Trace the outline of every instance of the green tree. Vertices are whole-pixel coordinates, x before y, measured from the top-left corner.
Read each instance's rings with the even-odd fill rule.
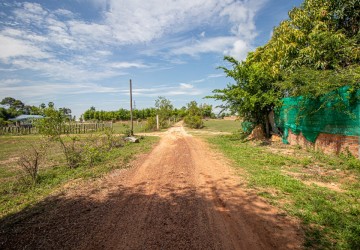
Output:
[[[44,109],[45,119],[40,119],[36,121],[35,126],[39,129],[39,133],[45,136],[51,140],[59,142],[65,156],[67,164],[70,168],[75,168],[79,166],[81,162],[82,151],[78,144],[79,138],[76,136],[69,134],[66,129],[66,126],[68,126],[67,116],[64,114],[63,110],[57,110],[53,107],[49,107]],[[64,133],[66,136],[62,136]]]
[[[345,85],[350,85],[349,91],[355,92],[359,88],[360,78],[360,48],[359,44],[360,38],[359,26],[360,20],[360,0],[305,0],[303,4],[289,12],[289,18],[276,27],[270,40],[267,44],[258,48],[253,52],[249,53],[245,61],[239,62],[229,56],[224,58],[233,67],[229,69],[222,67],[227,76],[234,79],[235,84],[230,84],[224,89],[216,89],[212,97],[224,102],[223,109],[228,109],[232,112],[236,112],[247,121],[264,124],[264,128],[269,128],[268,115],[275,107],[281,105],[281,97],[301,95],[310,99],[318,99],[325,94],[335,90]],[[323,98],[323,107],[328,102],[337,98],[337,96],[333,96],[327,99]]]
[[[301,6],[290,11],[288,20],[282,22],[279,26],[274,29],[273,35],[269,42],[264,46],[259,48],[254,52],[253,61],[266,63],[273,75],[278,77],[278,85],[285,95],[307,95],[308,97],[319,96],[345,85],[357,85],[360,80],[359,68],[360,56],[360,48],[359,44],[360,38],[359,28],[360,18],[360,0],[305,0]],[[321,76],[320,81],[314,81],[314,73]],[[299,76],[298,80],[294,76]],[[323,73],[317,74],[318,71]]]
[[[24,113],[24,109],[25,105],[22,101],[15,99],[11,97],[5,97],[0,103],[2,105],[6,107],[7,107],[7,114],[10,116],[7,118],[13,118]]]
[[[223,101],[225,103],[221,106],[223,110],[228,109],[237,113],[247,121],[257,124],[263,124],[268,136],[270,136],[268,115],[276,106],[279,102],[281,94],[273,84],[275,79],[270,72],[268,67],[263,62],[254,62],[251,60],[253,54],[249,54],[247,61],[241,63],[230,57],[225,57],[225,60],[232,64],[232,69],[222,68],[227,76],[232,78],[235,80],[235,84],[229,84],[225,89],[217,89],[213,91],[215,95],[207,97]]]
[[[187,114],[191,116],[198,116],[202,117],[202,110],[198,105],[196,101],[191,101],[191,102],[187,104]]]
[[[173,105],[172,105],[170,100],[166,99],[165,97],[159,96],[157,100],[156,98],[155,105],[157,112],[158,117],[159,115],[159,124],[161,128],[165,128],[169,126],[169,120],[172,115],[173,109]]]
[[[59,108],[59,111],[63,113],[65,118],[67,121],[72,120],[72,116],[71,113],[72,113],[71,109],[64,107],[63,108]]]
[[[22,101],[14,99],[15,98],[9,97],[5,97],[0,103],[2,105],[7,106],[11,109],[19,110],[23,109],[25,105]]]
[[[204,125],[202,120],[203,114],[202,110],[198,105],[196,101],[191,101],[191,102],[187,104],[187,114],[184,118],[184,122],[186,126],[197,129],[202,128]]]
[[[208,117],[206,118],[211,118],[215,117],[215,115],[212,111],[212,105],[205,104],[201,104],[203,105],[200,105],[200,110],[201,108],[203,118]]]
[[[48,105],[49,108],[54,108],[55,105],[54,102],[49,102]]]

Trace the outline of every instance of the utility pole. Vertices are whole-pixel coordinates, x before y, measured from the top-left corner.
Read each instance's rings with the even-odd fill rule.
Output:
[[[133,119],[132,104],[132,81],[130,78],[130,110],[131,126],[131,130],[130,134],[131,133],[130,135],[133,136]]]
[[[157,130],[159,130],[159,116],[157,113],[156,118]]]

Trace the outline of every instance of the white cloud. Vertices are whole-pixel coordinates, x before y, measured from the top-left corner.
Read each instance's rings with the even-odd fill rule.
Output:
[[[58,93],[69,94],[74,94],[97,93],[118,93],[120,89],[109,87],[103,86],[96,84],[88,83],[68,84],[64,83],[60,84],[51,84],[43,82],[27,82],[22,85],[14,86],[9,86],[5,85],[1,80],[0,85],[3,92],[10,96],[15,96],[18,98],[28,98],[42,96],[58,95]]]
[[[194,88],[194,86],[190,84],[184,83],[180,83],[181,90],[182,89],[190,89]]]
[[[93,6],[102,11],[106,10],[108,6],[108,2],[110,1],[107,0],[76,0],[76,1],[81,3],[84,4],[89,4],[89,3]]]
[[[148,42],[161,37],[165,34],[170,34],[177,33],[198,25],[204,21],[211,22],[211,17],[220,10],[223,5],[229,1],[205,0],[191,0],[193,1],[184,0],[164,2],[163,0],[147,0],[149,1],[135,0],[130,1],[122,0],[109,0],[109,11],[105,13],[106,19],[106,23],[113,28],[115,38],[120,42],[127,43],[137,43]]]
[[[32,13],[36,15],[42,15],[47,14],[47,11],[44,10],[41,5],[37,3],[33,3],[25,2],[23,6],[24,6],[24,9],[28,11],[30,13]]]
[[[49,54],[43,51],[37,47],[28,42],[21,40],[2,35],[0,33],[0,59],[5,62],[8,59],[18,57],[20,56],[36,58],[36,59],[43,58],[47,58],[51,57]]]
[[[210,78],[216,78],[226,76],[222,73],[218,74],[211,74],[206,77]]]
[[[129,90],[120,88],[111,87],[93,83],[77,83],[69,84],[65,82],[61,83],[50,83],[39,81],[26,81],[18,79],[0,79],[0,86],[2,93],[6,93],[7,96],[14,96],[17,98],[28,98],[55,96],[61,93],[74,95],[78,94],[101,93],[114,93],[124,95],[128,95]],[[202,90],[195,88],[192,84],[181,83],[176,86],[169,85],[145,88],[133,88],[133,96],[139,96],[156,97],[160,95],[171,96],[180,95],[193,96],[202,94]]]
[[[25,24],[40,25],[43,23],[43,19],[48,15],[47,11],[43,9],[41,5],[37,3],[30,3],[26,2],[22,4],[22,8],[18,8],[14,11],[16,20],[21,22]]]
[[[103,42],[109,44],[113,43],[112,30],[112,28],[106,25],[102,24],[92,23],[88,23],[81,21],[71,21],[67,23],[69,26],[69,30],[72,36],[75,37],[81,41],[89,47],[93,47],[95,45],[97,46],[99,42]]]
[[[12,60],[12,63],[16,68],[21,69],[28,69],[39,72],[41,73],[38,76],[50,78],[53,81],[61,81],[65,80],[73,82],[77,82],[93,80],[98,80],[111,77],[124,75],[127,73],[107,69],[103,69],[97,70],[93,69],[90,74],[90,70],[85,67],[81,65],[75,65],[74,63],[53,59],[45,61],[37,61],[22,59]]]
[[[131,68],[144,69],[150,72],[155,64],[149,64],[135,58],[139,55],[145,55],[143,51],[133,50],[134,57],[128,58],[122,58],[122,49],[128,50],[129,46],[146,47],[147,51],[147,56],[160,58],[172,64],[180,64],[185,63],[181,55],[198,56],[204,53],[230,54],[242,60],[252,48],[251,44],[256,34],[254,19],[255,15],[266,0],[189,0],[168,1],[165,5],[163,0],[90,0],[92,5],[101,10],[99,18],[93,21],[81,19],[79,14],[66,9],[60,9],[50,10],[37,3],[21,3],[11,4],[14,8],[7,16],[2,18],[0,33],[0,62],[18,70],[24,69],[35,71],[37,76],[47,78],[53,81],[84,82],[90,82],[126,74],[123,70]],[[212,36],[210,32],[204,30],[208,27],[215,27],[223,29],[222,35]],[[198,40],[189,39],[184,33],[195,29]],[[172,93],[181,93],[187,89],[183,86],[178,86]],[[157,69],[168,69],[170,65],[157,65]],[[84,4],[89,2],[89,0],[77,0]],[[199,35],[197,28],[203,30]],[[7,67],[0,70],[5,71]]]
[[[241,1],[231,0],[180,0],[164,4],[162,0],[150,0],[146,1],[138,0],[92,0],[91,2],[98,6],[103,6],[103,20],[96,22],[86,22],[77,18],[75,14],[65,9],[57,9],[52,12],[43,8],[39,3],[24,3],[14,11],[16,20],[21,24],[30,25],[45,30],[41,36],[50,39],[49,43],[54,43],[68,49],[91,49],[95,46],[104,45],[116,45],[146,43],[162,37],[167,34],[172,34],[190,30],[200,25],[218,26],[225,18],[231,25],[230,30],[233,36],[247,41],[252,39],[256,36],[254,20],[254,16],[266,0],[245,0]],[[211,52],[219,52],[221,49],[204,49],[208,42],[204,40],[202,45],[196,45],[200,51]],[[60,21],[56,16],[66,17],[66,21]],[[211,39],[219,41],[223,37],[214,37]],[[204,30],[200,35],[203,39],[206,34]],[[84,0],[77,0],[83,2]]]
[[[178,48],[172,49],[171,53],[175,55],[187,54],[188,55],[195,56],[202,53],[206,53],[213,52],[222,53],[230,48],[236,40],[236,37],[232,37],[231,36],[227,37],[220,37],[210,38],[198,41],[197,41],[193,44],[188,45]]]
[[[225,50],[225,54],[228,54],[232,56],[238,60],[244,60],[249,52],[253,49],[249,43],[249,42],[242,40],[237,40],[233,45],[233,46],[230,50],[226,51]]]
[[[97,53],[95,54],[102,56],[109,56],[114,54],[110,51],[102,50],[98,50],[94,52]]]
[[[195,88],[193,85],[185,83],[181,83],[177,85],[179,86],[167,86],[157,87],[143,88],[133,89],[133,95],[135,96],[139,96],[156,97],[160,95],[169,96],[179,96],[177,95],[193,96],[200,95],[204,92],[200,89]],[[128,92],[128,90],[124,90],[124,94]]]
[[[0,86],[7,86],[16,84],[21,82],[21,80],[19,79],[0,79]]]
[[[200,79],[196,80],[192,80],[191,83],[198,83],[203,82],[207,79]]]
[[[64,17],[73,18],[75,16],[74,13],[68,10],[64,9],[58,9],[53,12],[53,13],[62,17]]]
[[[254,19],[256,12],[262,8],[267,1],[268,0],[262,0],[252,1],[246,0],[244,1],[234,1],[223,9],[220,14],[222,16],[228,16],[229,20],[233,25],[231,29],[232,33],[238,37],[244,40],[251,40],[255,38],[256,34],[256,29]]]
[[[190,1],[186,0],[172,1],[164,4],[163,0],[150,0],[146,1],[140,0],[93,0],[89,2],[102,7],[103,15],[103,20],[96,22],[86,22],[77,18],[75,14],[68,10],[64,9],[57,9],[51,12],[43,8],[40,4],[34,3],[24,3],[14,11],[16,20],[29,25],[33,25],[47,29],[50,36],[54,35],[53,33],[59,32],[64,35],[69,36],[68,39],[90,44],[99,42],[100,41],[104,44],[134,44],[148,42],[162,37],[166,34],[173,34],[188,30],[201,25],[218,26],[224,19],[231,24],[231,32],[236,36],[246,40],[251,39],[256,35],[255,31],[254,18],[255,14],[263,5],[266,0],[194,0]],[[58,21],[56,16],[66,17],[69,21]],[[205,30],[200,35],[200,37],[205,37]],[[77,1],[85,2],[84,0]]]
[[[142,63],[132,62],[113,62],[115,63],[111,63],[109,66],[113,68],[121,69],[132,68],[148,68],[149,66]]]

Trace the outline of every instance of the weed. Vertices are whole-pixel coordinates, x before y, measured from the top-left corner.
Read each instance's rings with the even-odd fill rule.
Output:
[[[235,132],[239,131],[241,128],[241,123],[240,121],[224,120],[214,119],[204,120],[204,129],[213,131],[226,132],[232,133]]]
[[[111,150],[107,150],[107,145],[103,140],[106,136],[96,135],[87,135],[82,137],[78,137],[75,142],[77,147],[81,148],[82,152],[82,159],[76,168],[72,168],[66,167],[67,163],[61,145],[56,142],[49,142],[46,153],[43,159],[43,163],[37,177],[37,184],[34,186],[23,182],[16,165],[12,166],[8,164],[0,162],[0,170],[6,169],[8,174],[0,175],[0,217],[16,212],[42,199],[55,191],[62,185],[71,180],[82,178],[97,178],[114,169],[127,167],[127,163],[137,154],[149,151],[152,147],[154,143],[158,141],[158,137],[144,137],[140,143],[133,143],[123,144],[123,147],[115,147]],[[24,141],[30,141],[34,144],[42,138],[39,136],[28,136],[24,137],[12,137],[6,140],[0,140],[0,156],[5,151],[9,157],[13,157],[19,154],[19,148],[24,148]],[[65,135],[62,140],[71,146],[73,141]],[[5,146],[9,144],[13,145],[10,148]],[[113,140],[121,140],[120,136]]]
[[[360,197],[359,186],[358,182],[351,185],[344,186],[344,192],[336,192],[327,188],[316,186],[318,185],[307,185],[300,180],[286,174],[282,170],[284,167],[289,168],[306,165],[310,167],[315,161],[319,168],[332,168],[337,164],[336,168],[347,169],[353,169],[353,174],[359,177],[359,172],[350,164],[357,164],[357,162],[353,163],[351,158],[344,157],[327,156],[319,152],[309,151],[311,158],[306,156],[302,157],[271,152],[266,151],[266,147],[261,147],[248,143],[243,143],[239,140],[235,140],[230,136],[208,138],[208,140],[219,148],[225,155],[234,160],[236,167],[245,169],[248,186],[257,189],[261,196],[265,197],[271,204],[276,204],[288,213],[301,219],[305,232],[305,247],[315,249],[359,249],[360,239],[359,227],[360,223],[360,206],[359,202]],[[277,191],[270,195],[267,191],[271,189]],[[329,178],[333,180],[342,178],[337,176]]]
[[[145,131],[153,131],[157,129],[157,125],[156,118],[154,117],[149,117],[147,120],[145,127]]]
[[[188,127],[196,129],[200,129],[204,127],[204,123],[201,116],[193,115],[188,115],[184,117],[184,122]]]
[[[307,158],[304,158],[300,160],[302,166],[305,167],[306,167],[312,162],[311,159]]]
[[[18,161],[18,163],[28,177],[30,177],[31,183],[33,185],[35,185],[38,181],[39,168],[40,162],[43,158],[45,153],[46,147],[46,143],[42,143],[39,145],[30,145],[29,149],[22,153]]]

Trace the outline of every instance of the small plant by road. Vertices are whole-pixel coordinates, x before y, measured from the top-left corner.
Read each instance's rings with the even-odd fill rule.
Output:
[[[313,249],[360,249],[360,202],[359,182],[360,178],[360,161],[349,156],[331,156],[318,152],[280,144],[267,144],[248,142],[244,143],[236,136],[218,136],[207,139],[234,162],[234,167],[238,169],[248,186],[266,199],[272,204],[282,209],[285,213],[300,219],[305,231],[305,247]]]
[[[31,144],[27,149],[22,152],[20,157],[17,161],[19,165],[23,170],[25,174],[24,179],[26,182],[29,178],[32,185],[33,185],[37,184],[39,175],[39,169],[41,162],[44,158],[44,157],[46,150],[47,143],[43,142],[37,145]]]

